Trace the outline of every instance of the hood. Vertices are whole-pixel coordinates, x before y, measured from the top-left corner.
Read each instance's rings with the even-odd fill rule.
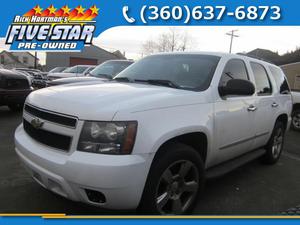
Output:
[[[80,75],[82,74],[72,73],[51,73],[47,75],[49,76],[47,77],[52,78],[50,77],[57,78],[64,78],[71,77],[75,77],[79,75]]]
[[[105,82],[101,84],[83,84],[71,86],[65,85],[55,86],[38,90],[29,95],[27,99],[28,103],[44,109],[76,116],[80,119],[87,120],[103,120],[110,121],[116,113],[124,111],[128,113],[155,109],[160,108],[176,106],[199,103],[205,101],[205,97],[196,92],[176,89],[172,88],[144,84],[130,83]]]
[[[93,77],[85,76],[87,77],[71,77],[58,79],[50,82],[52,86],[53,85],[57,85],[66,84],[82,82],[100,81],[105,81],[108,79],[105,79]]]

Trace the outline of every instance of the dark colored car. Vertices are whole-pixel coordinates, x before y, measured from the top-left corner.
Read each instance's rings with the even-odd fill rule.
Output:
[[[75,83],[82,82],[89,82],[98,81],[98,82],[102,80],[105,81],[113,79],[115,76],[126,68],[134,62],[130,60],[108,60],[99,65],[89,72],[87,76],[81,77],[77,77],[63,78],[47,82],[47,86],[53,86],[58,85]]]
[[[47,77],[47,73],[41,71],[37,69],[23,68],[15,68],[16,71],[24,73],[25,72],[31,75],[32,79],[31,81],[32,85],[33,88],[37,89],[42,88],[46,86]]]
[[[17,111],[22,110],[23,106],[24,103],[26,98],[32,90],[32,89],[26,76],[21,74],[20,73],[16,71],[12,71],[4,69],[0,69],[0,106],[6,105],[7,106],[13,111]]]

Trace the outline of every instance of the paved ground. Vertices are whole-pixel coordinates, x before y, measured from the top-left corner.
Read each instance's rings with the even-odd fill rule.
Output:
[[[193,214],[228,215],[274,215],[300,204],[300,133],[290,131],[287,135],[285,147],[285,153],[277,164],[273,166],[269,166],[263,165],[257,160],[246,165],[220,178],[208,182],[206,188],[204,195],[199,200]],[[134,214],[137,212],[118,212],[105,210],[70,201],[56,195],[44,189],[37,184],[27,175],[19,161],[13,148],[13,134],[16,127],[21,121],[21,113],[13,113],[5,107],[0,107],[0,213],[56,213],[79,214]]]

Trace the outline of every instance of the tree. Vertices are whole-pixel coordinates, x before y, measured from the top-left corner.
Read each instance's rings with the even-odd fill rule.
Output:
[[[180,51],[184,51],[188,49],[192,46],[194,42],[192,38],[189,36],[187,32],[181,32],[177,30],[179,29],[174,28],[170,28],[168,32],[162,33],[158,36],[157,40],[155,41],[152,39],[146,40],[142,45],[142,52],[145,56],[146,55],[152,54],[156,52],[169,52]]]

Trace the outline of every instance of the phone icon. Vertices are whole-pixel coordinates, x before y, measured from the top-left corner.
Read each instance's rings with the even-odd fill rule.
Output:
[[[129,17],[128,15],[129,7],[127,6],[125,6],[122,8],[123,16],[128,23],[134,23],[135,21],[136,20],[132,17]]]

